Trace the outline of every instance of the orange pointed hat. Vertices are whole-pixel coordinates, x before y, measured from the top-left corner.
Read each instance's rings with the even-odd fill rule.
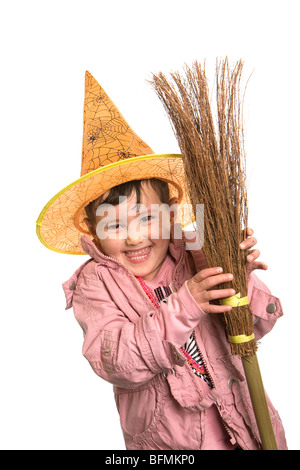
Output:
[[[187,196],[184,187],[184,169],[181,155],[173,154],[154,154],[150,147],[139,138],[127,123],[119,111],[98,83],[90,73],[86,71],[85,83],[84,117],[81,174],[80,178],[67,186],[53,197],[42,210],[36,222],[37,234],[40,240],[45,246],[53,251],[70,254],[85,254],[82,250],[80,240],[82,233],[90,235],[84,220],[86,216],[84,210],[85,206],[113,187],[128,181],[155,178],[165,181],[169,184],[171,198],[176,196],[181,203],[187,202]]]

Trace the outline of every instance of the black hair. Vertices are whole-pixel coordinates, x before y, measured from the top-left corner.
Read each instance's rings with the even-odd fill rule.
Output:
[[[141,196],[141,186],[143,181],[149,182],[151,186],[158,194],[160,198],[161,203],[169,203],[170,195],[168,183],[164,181],[154,178],[150,179],[142,180],[134,180],[123,183],[110,189],[108,194],[105,199],[102,195],[88,204],[85,208],[86,215],[88,220],[90,224],[95,225],[96,217],[96,211],[98,206],[102,204],[119,205],[119,196],[124,196],[129,197],[134,191],[137,199],[137,204],[140,204]]]

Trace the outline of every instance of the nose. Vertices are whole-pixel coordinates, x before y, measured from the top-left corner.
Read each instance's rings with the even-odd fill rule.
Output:
[[[143,238],[140,232],[138,232],[130,233],[130,231],[129,229],[127,233],[126,244],[131,245],[137,245],[143,241]]]

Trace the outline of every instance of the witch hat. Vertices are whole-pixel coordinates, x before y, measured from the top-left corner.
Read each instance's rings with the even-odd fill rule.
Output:
[[[160,179],[168,183],[171,197],[176,197],[178,201],[183,203],[187,202],[188,198],[184,189],[184,169],[181,155],[171,154],[155,154],[152,150],[130,127],[119,111],[99,84],[90,73],[86,71],[85,78],[85,89],[83,135],[81,171],[81,177],[67,186],[56,194],[43,208],[36,222],[37,234],[40,240],[45,246],[53,251],[70,254],[85,254],[81,248],[80,239],[82,233],[90,235],[84,220],[86,216],[84,209],[88,204],[113,187],[128,181],[155,178]]]

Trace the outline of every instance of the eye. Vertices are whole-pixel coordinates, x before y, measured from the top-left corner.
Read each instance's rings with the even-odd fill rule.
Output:
[[[140,222],[143,223],[147,222],[151,220],[153,220],[154,216],[152,215],[148,215],[146,216],[142,218],[141,218]]]
[[[108,230],[116,230],[120,228],[122,226],[119,224],[113,224],[108,226]]]

